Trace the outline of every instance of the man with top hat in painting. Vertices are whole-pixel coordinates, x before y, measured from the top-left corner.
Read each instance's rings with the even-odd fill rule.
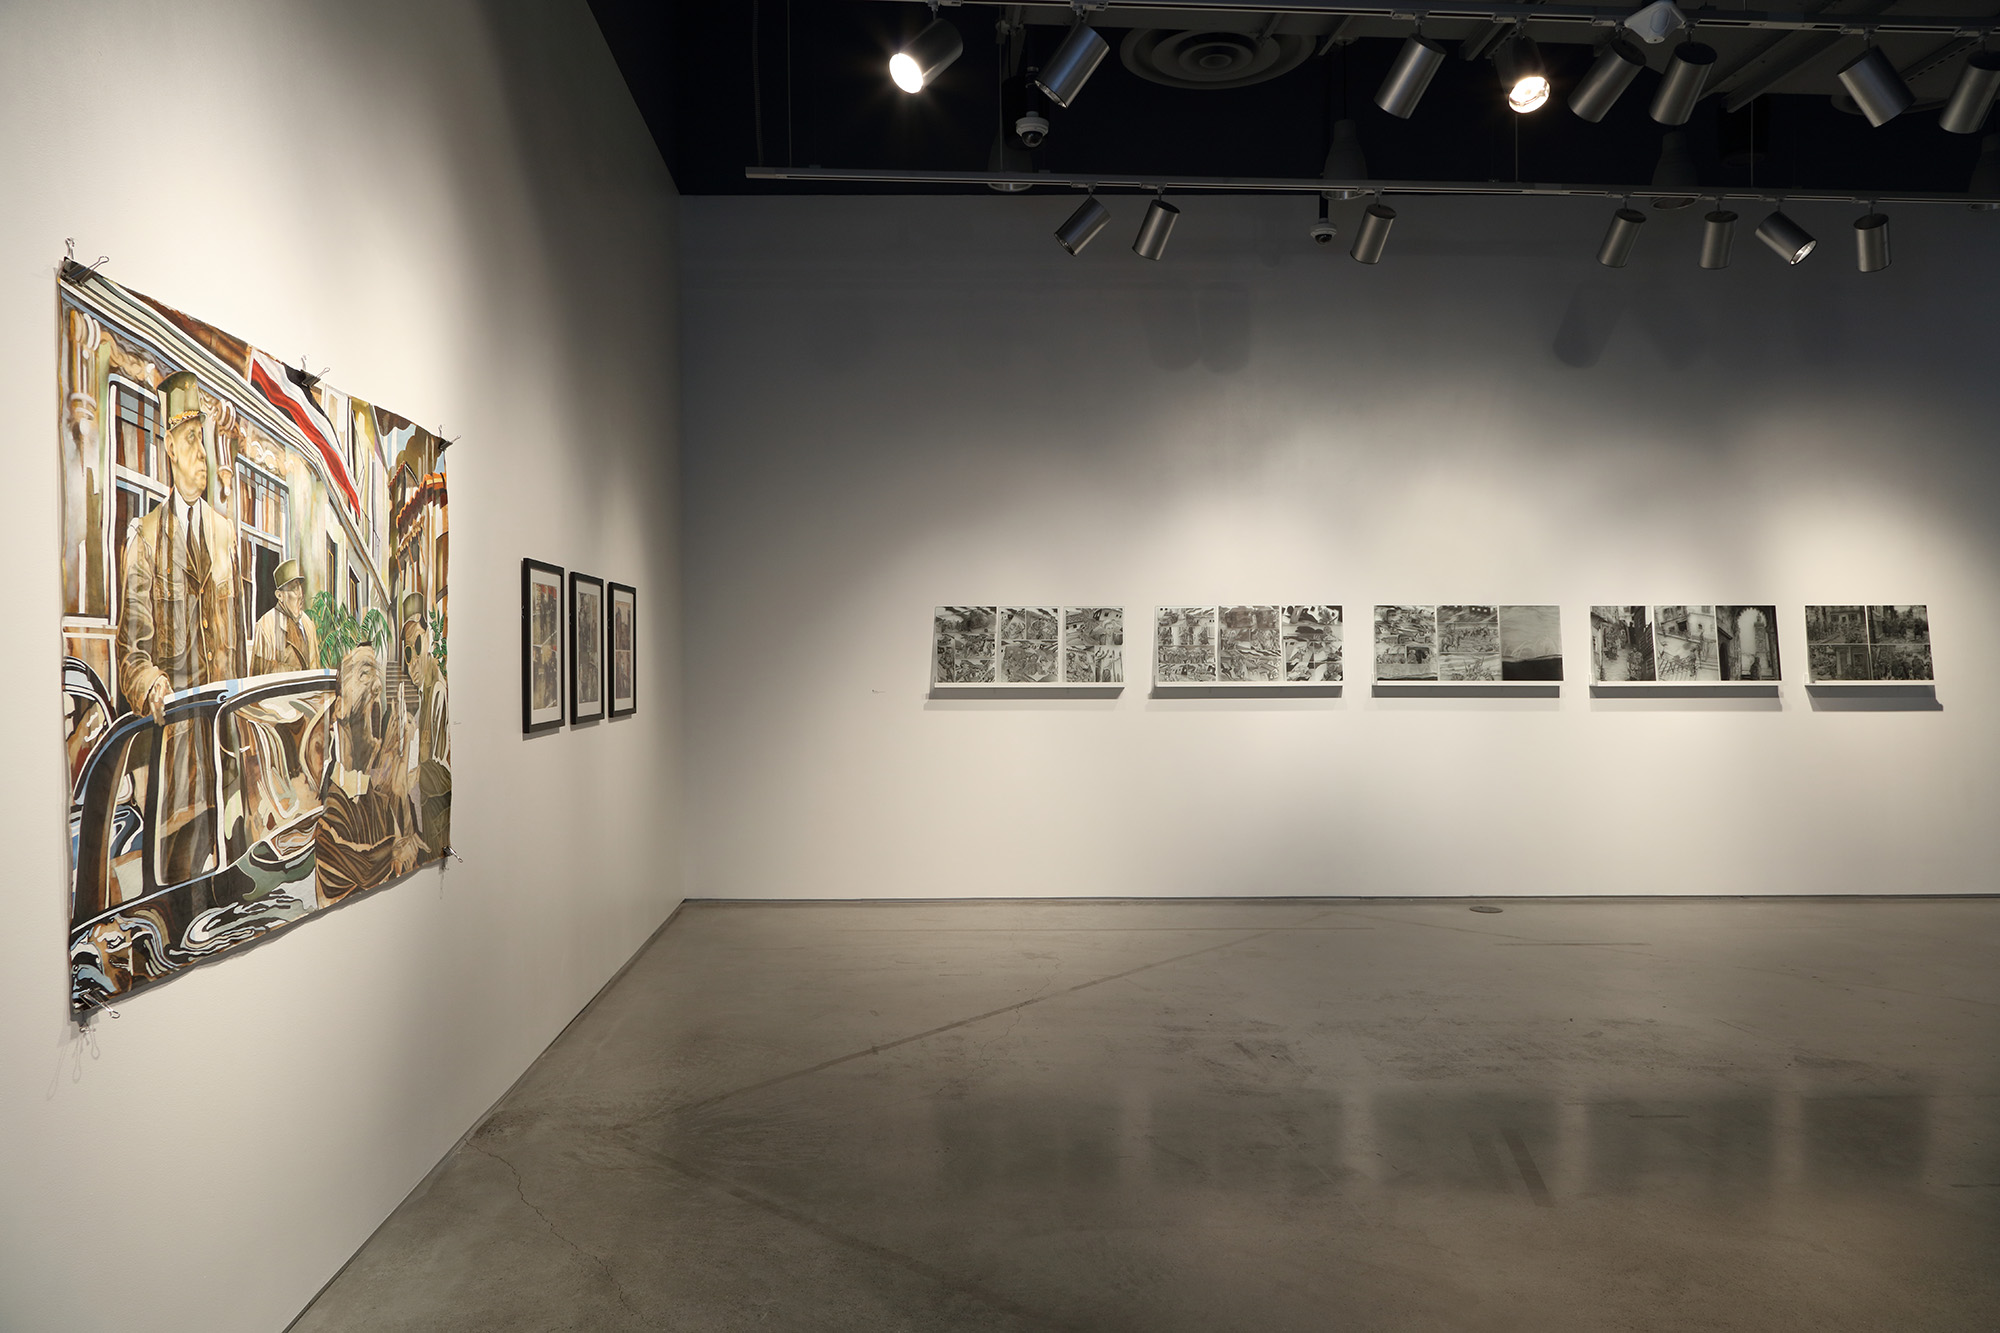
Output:
[[[421,594],[406,593],[400,601],[400,635],[402,643],[406,710],[414,709],[415,771],[415,796],[423,858],[427,862],[448,850],[451,794],[448,724],[448,693],[443,669],[428,650],[425,608]]]
[[[166,401],[166,448],[173,488],[167,500],[142,517],[130,541],[118,632],[120,693],[134,713],[147,713],[162,723],[167,695],[196,686],[228,680],[240,673],[233,527],[206,499],[211,471],[204,438],[206,419],[195,374],[183,371],[169,375],[160,386]]]
[[[275,596],[276,604],[257,621],[252,637],[250,674],[254,676],[317,669],[321,666],[316,627],[303,611],[306,588],[303,571],[297,559],[287,559],[277,566],[274,577],[277,587]]]

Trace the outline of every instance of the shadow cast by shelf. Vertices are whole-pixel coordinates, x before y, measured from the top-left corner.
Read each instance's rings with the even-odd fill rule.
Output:
[[[1838,711],[1929,712],[1944,711],[1933,683],[1883,682],[1844,684],[1811,684],[1806,687],[1813,711]]]
[[[1561,693],[1561,682],[1450,682],[1428,683],[1376,682],[1372,687],[1372,697],[1387,699],[1431,698],[1436,699],[1558,698]]]
[[[933,686],[926,696],[929,701],[952,700],[1048,700],[1109,699],[1118,697],[1125,687],[1120,684],[1102,685],[1022,686]]]
[[[1596,683],[1591,686],[1591,696],[1596,699],[1664,699],[1687,700],[1714,699],[1780,699],[1780,685],[1775,682],[1731,682],[1691,683],[1684,684],[1666,683],[1623,684],[1611,683]]]
[[[1185,699],[1336,698],[1342,696],[1343,684],[1299,684],[1254,685],[1236,684],[1154,684],[1149,697],[1158,700]]]

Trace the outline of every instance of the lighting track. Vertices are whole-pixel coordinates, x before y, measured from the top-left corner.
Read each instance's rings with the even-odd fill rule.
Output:
[[[1372,18],[1410,22],[1418,20],[1567,23],[1614,29],[1633,13],[1630,5],[1620,7],[1519,3],[1463,3],[1426,4],[1416,0],[1224,0],[1103,0],[1083,6],[1089,14],[1123,10],[1188,13],[1240,13],[1247,18],[1277,15]],[[1689,27],[1854,35],[1904,33],[1984,37],[2000,31],[2000,15],[1924,16],[1868,15],[1771,11],[1682,9]],[[1025,8],[1073,12],[1068,0],[1029,0]],[[1003,0],[968,0],[998,6]]]
[[[1060,174],[807,167],[746,167],[746,180],[840,183],[878,183],[936,186],[954,185],[1052,187],[1089,191],[1204,191],[1250,193],[1337,194],[1346,197],[1381,195],[1452,195],[1517,197],[1658,198],[1748,201],[1772,203],[1938,204],[2000,208],[2000,195],[1800,189],[1771,190],[1690,186],[1672,187],[1408,180],[1329,180],[1317,178],[1211,177]]]

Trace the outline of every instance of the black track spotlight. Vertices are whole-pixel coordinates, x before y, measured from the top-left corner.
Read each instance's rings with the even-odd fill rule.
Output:
[[[1072,256],[1078,255],[1110,220],[1110,210],[1091,194],[1054,233],[1059,243]]]
[[[1705,215],[1699,265],[1704,270],[1719,270],[1728,267],[1735,224],[1739,214],[1719,207]]]
[[[1983,128],[2000,87],[2000,53],[1981,51],[1973,54],[1962,73],[1940,117],[1940,128],[1955,134],[1974,134]]]
[[[1567,105],[1574,114],[1590,123],[1598,123],[1646,66],[1645,57],[1633,44],[1621,37],[1613,37],[1600,51],[1590,69],[1578,83],[1568,98]]]
[[[1649,113],[1654,120],[1662,125],[1679,126],[1688,121],[1718,58],[1716,50],[1706,44],[1689,41],[1676,46],[1650,106]]]
[[[1144,258],[1157,261],[1163,255],[1180,209],[1157,197],[1150,203],[1132,247],[1134,252]]]
[[[940,74],[960,57],[963,51],[963,42],[956,28],[944,18],[936,18],[889,60],[889,71],[892,79],[903,92],[914,94],[922,91]]]
[[[1394,209],[1382,203],[1379,198],[1364,210],[1350,254],[1353,259],[1361,263],[1371,265],[1379,263],[1385,250],[1391,228],[1397,215]]]
[[[1990,199],[2000,195],[2000,134],[1991,134],[1982,139],[1980,155],[1968,183],[1967,192],[1975,197]],[[1993,203],[1981,202],[1970,205],[1976,211],[1996,211],[2000,206]]]
[[[1407,38],[1374,98],[1376,106],[1393,115],[1406,120],[1411,116],[1447,54],[1443,46],[1419,34],[1414,34]]]
[[[1882,271],[1890,266],[1889,218],[1884,214],[1872,210],[1854,222],[1857,251],[1857,264],[1859,272],[1868,273]]]
[[[1597,263],[1608,268],[1621,268],[1626,266],[1647,216],[1627,205],[1615,211],[1597,254]]]
[[[1033,81],[1056,105],[1067,108],[1072,104],[1109,50],[1108,44],[1102,36],[1080,21],[1072,29],[1054,54],[1042,68],[1031,77]]]
[[[1909,108],[1914,101],[1914,95],[1880,48],[1870,45],[1853,61],[1839,71],[1837,78],[1873,126],[1880,127]]]
[[[1662,149],[1650,183],[1656,189],[1686,189],[1686,194],[1656,195],[1651,203],[1655,209],[1678,209],[1690,206],[1696,202],[1697,171],[1685,134],[1680,131],[1671,131],[1662,137]]]
[[[1536,111],[1547,102],[1551,90],[1537,42],[1518,31],[1495,47],[1493,60],[1509,108],[1521,115]]]
[[[1816,247],[1816,239],[1780,209],[1772,212],[1756,228],[1756,236],[1789,265],[1796,265],[1804,260]]]

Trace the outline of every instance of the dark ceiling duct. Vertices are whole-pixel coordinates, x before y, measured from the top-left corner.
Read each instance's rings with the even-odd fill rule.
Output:
[[[1173,31],[1161,29],[1133,29],[1120,44],[1120,57],[1125,66],[1140,77],[1172,87],[1191,89],[1225,89],[1245,87],[1275,79],[1299,66],[1314,52],[1315,38],[1297,34],[1257,34],[1215,31]]]

